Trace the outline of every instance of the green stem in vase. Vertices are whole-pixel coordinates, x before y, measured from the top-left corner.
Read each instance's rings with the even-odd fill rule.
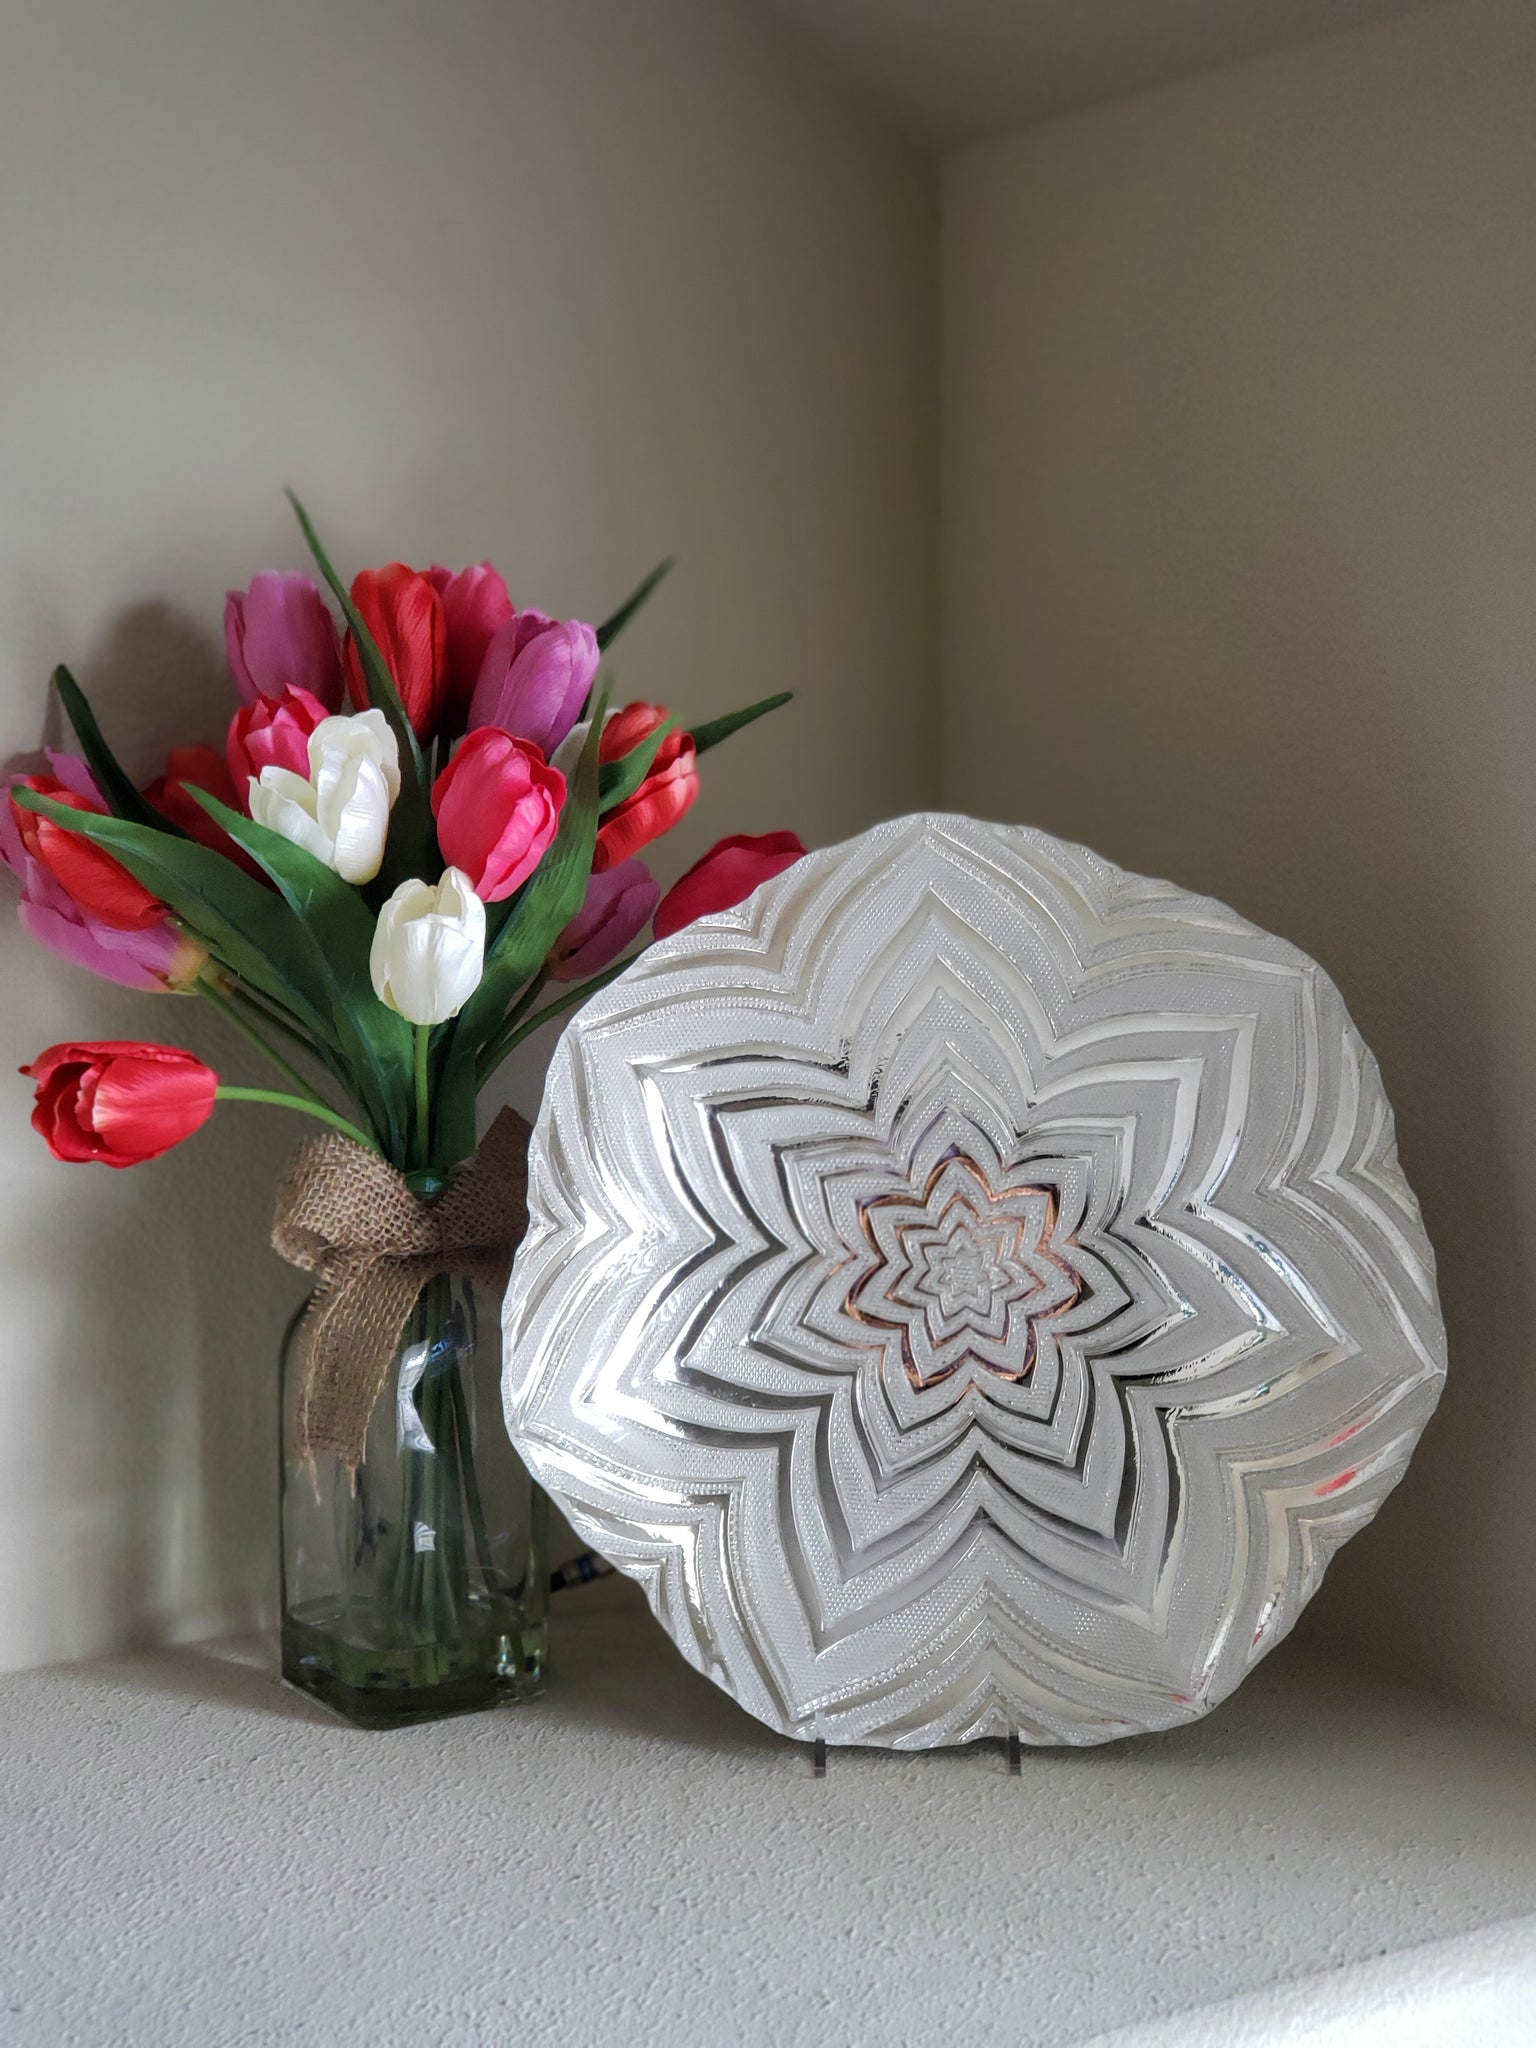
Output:
[[[456,1433],[453,1426],[449,1384],[458,1372],[456,1349],[450,1339],[433,1348],[438,1353],[429,1369],[432,1374],[429,1432],[434,1443],[436,1480],[436,1518],[433,1557],[438,1594],[443,1610],[439,1633],[449,1635],[458,1632],[460,1607],[467,1595],[462,1506],[462,1476],[458,1465]]]
[[[456,1361],[450,1384],[454,1425],[459,1447],[459,1459],[476,1552],[476,1563],[488,1592],[493,1590],[493,1562],[485,1514],[474,1463],[472,1428],[464,1386],[462,1364]]]

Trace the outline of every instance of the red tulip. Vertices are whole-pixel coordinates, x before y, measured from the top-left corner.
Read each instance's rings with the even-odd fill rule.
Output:
[[[83,836],[11,801],[15,820],[25,849],[83,911],[104,925],[124,931],[145,930],[165,920],[167,908],[110,855]],[[72,810],[107,815],[106,803],[70,788],[53,775],[29,775],[16,778],[12,786],[33,790]]]
[[[547,763],[539,747],[489,726],[469,734],[435,784],[431,800],[444,862],[464,872],[483,902],[497,902],[511,895],[537,866],[555,836],[566,794],[565,776]]]
[[[468,718],[470,702],[489,643],[499,627],[515,617],[515,608],[501,574],[488,561],[454,572],[436,564],[425,573],[440,596],[444,610],[446,686],[445,727],[452,734],[463,730]]]
[[[184,988],[197,978],[208,958],[205,949],[167,919],[142,930],[125,931],[107,925],[85,912],[26,847],[19,826],[20,809],[10,804],[4,792],[19,776],[0,782],[0,860],[22,885],[18,915],[27,934],[60,956],[122,985],[153,992]],[[99,792],[86,764],[78,757],[51,750],[47,756],[54,774],[78,794],[99,802]]]
[[[692,734],[674,731],[665,737],[643,782],[629,797],[606,813],[599,828],[593,866],[598,873],[618,865],[675,825],[695,800],[699,786]],[[667,719],[665,708],[637,701],[622,708],[607,721],[600,744],[600,762],[607,763],[623,758]]]
[[[384,660],[414,731],[424,741],[435,736],[442,719],[446,686],[446,622],[442,599],[428,578],[400,563],[359,573],[350,593]],[[343,652],[350,694],[358,707],[367,707],[370,700],[360,658],[349,631]]]
[[[20,1071],[38,1083],[32,1122],[56,1158],[66,1162],[98,1161],[112,1167],[128,1167],[163,1153],[199,1129],[213,1112],[218,1082],[215,1072],[182,1049],[132,1042],[57,1044]]]
[[[232,810],[243,808],[224,756],[211,746],[202,744],[170,750],[165,773],[143,791],[151,806],[184,830],[193,839],[230,859],[260,878],[260,867],[228,836],[191,793],[194,788],[202,790]]]
[[[323,703],[305,689],[291,688],[275,698],[262,699],[238,710],[231,722],[226,745],[227,767],[235,790],[234,807],[249,810],[249,785],[267,766],[279,766],[307,779],[310,772],[308,745],[310,735],[329,713]]]
[[[688,870],[663,898],[654,916],[653,929],[656,939],[664,938],[702,917],[740,903],[760,885],[779,874],[804,856],[807,850],[794,832],[781,831],[759,836],[735,835],[722,839]]]

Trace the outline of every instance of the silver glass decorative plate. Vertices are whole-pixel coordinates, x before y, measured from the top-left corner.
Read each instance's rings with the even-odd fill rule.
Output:
[[[801,862],[742,904],[664,941],[586,1006],[559,1043],[532,1145],[528,1234],[506,1308],[508,1418],[520,1451],[580,1533],[638,1581],[684,1654],[756,1716],[792,1737],[917,1748],[1016,1731],[1027,1742],[1085,1744],[1180,1723],[1215,1706],[1294,1622],[1337,1544],[1368,1520],[1399,1475],[1441,1388],[1445,1353],[1429,1249],[1375,1066],[1321,968],[1224,907],[1035,832],[933,814],[898,820]]]

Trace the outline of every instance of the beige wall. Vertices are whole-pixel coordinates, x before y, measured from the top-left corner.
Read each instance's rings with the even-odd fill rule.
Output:
[[[260,567],[300,562],[280,485],[299,485],[344,561],[496,558],[523,599],[588,614],[605,610],[667,549],[682,555],[673,583],[616,653],[619,686],[703,714],[794,685],[797,709],[709,758],[709,785],[670,865],[725,831],[791,824],[821,842],[936,793],[927,716],[934,669],[932,173],[854,119],[727,0],[438,0],[265,0],[258,6],[196,0],[51,0],[7,13],[0,96],[0,755],[37,745],[51,664],[71,663],[139,771],[171,740],[217,734],[230,708],[217,642],[223,590]],[[294,1128],[238,1108],[186,1150],[127,1176],[53,1166],[26,1125],[26,1084],[0,1087],[0,1406],[0,1665],[239,1625],[266,1609],[275,1586],[275,1348],[297,1284],[264,1246],[271,1191]],[[181,1037],[237,1072],[242,1055],[188,1005],[123,997],[30,949],[0,917],[0,1070],[67,1035]]]
[[[1440,1414],[1400,1492],[1339,1563],[1306,1625],[1518,1716],[1536,1713],[1536,1260],[1536,806],[1536,9],[1476,4],[1434,11],[1240,67],[967,152],[947,162],[943,183],[944,667],[947,801],[1087,840],[1126,864],[1213,892],[1317,954],[1341,984],[1395,1096],[1403,1156],[1439,1250],[1453,1369]]]
[[[617,653],[618,684],[697,713],[795,684],[798,709],[718,755],[673,867],[723,830],[791,823],[817,842],[938,796],[975,812],[1034,821],[1223,896],[1321,956],[1381,1056],[1441,1262],[1454,1362],[1446,1403],[1407,1482],[1331,1578],[1307,1625],[1523,1715],[1536,1695],[1536,1384],[1526,1234],[1536,1220],[1532,808],[1536,625],[1536,12],[1477,0],[1243,66],[958,155],[944,165],[944,701],[934,686],[936,515],[932,172],[865,127],[730,0],[448,0],[446,4],[55,0],[7,20],[0,104],[0,755],[37,744],[51,663],[75,665],[136,768],[221,722],[220,596],[257,567],[299,562],[279,485],[301,485],[344,560],[494,555],[522,597],[599,611],[665,548],[684,558],[672,585]],[[131,1176],[55,1168],[25,1125],[26,1085],[0,1089],[0,1401],[0,1665],[244,1624],[273,1596],[274,1350],[297,1285],[264,1248],[271,1187],[294,1131],[235,1109],[188,1149]],[[238,1073],[242,1055],[190,1008],[122,997],[34,952],[0,917],[0,1070],[67,1034],[176,1036]]]

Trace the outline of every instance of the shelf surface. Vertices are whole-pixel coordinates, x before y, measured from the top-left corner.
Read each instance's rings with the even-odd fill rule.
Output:
[[[606,1581],[556,1603],[555,1678],[539,1703],[388,1734],[351,1730],[277,1684],[269,1644],[214,1645],[0,1679],[0,1911],[0,2041],[28,2048],[233,2048],[245,2044],[584,2044],[886,2048],[954,2037],[973,2048],[1059,2048],[1084,2043],[1411,2047],[1535,2043],[1536,1747],[1520,1732],[1281,1648],[1219,1712],[1187,1730],[1084,1752],[1024,1752],[1022,1777],[1008,1778],[999,1745],[915,1756],[838,1751],[818,1782],[807,1751],[763,1731],[678,1659],[630,1586]]]

